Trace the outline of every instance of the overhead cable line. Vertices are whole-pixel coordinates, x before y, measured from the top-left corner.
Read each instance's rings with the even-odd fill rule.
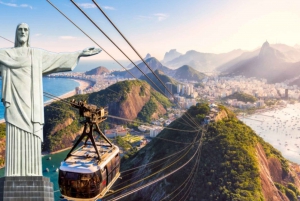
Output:
[[[152,73],[163,86],[173,98],[175,102],[175,97],[171,91],[166,86],[162,81],[151,68],[145,61],[135,48],[133,46],[122,33],[112,21],[103,10],[95,0],[92,0],[93,2],[96,6],[106,18],[117,31],[127,43],[133,50],[143,62],[146,66]],[[72,2],[74,1],[72,0],[71,0]]]
[[[158,160],[154,162],[156,163],[148,163],[144,165],[143,165],[139,167],[149,168],[153,171],[154,171],[158,168],[161,168],[161,166],[165,165],[165,161],[163,161],[161,159]],[[122,182],[117,184],[118,185],[114,185],[114,188],[118,188],[117,187],[122,185],[123,184],[130,182],[131,180],[139,178],[140,176],[144,176],[145,174],[145,172],[143,171],[139,174],[134,174],[134,176]],[[136,172],[140,170],[135,168],[134,168],[135,170],[128,173],[124,175],[121,172],[121,177],[124,178],[126,178],[126,176],[131,175]],[[175,152],[178,154],[186,150],[190,146],[186,146],[186,147],[178,152]],[[164,159],[169,158],[171,157],[165,157]],[[172,157],[174,157],[174,154],[172,154]],[[159,161],[161,163],[158,163]],[[156,164],[157,163],[159,164]]]
[[[0,36],[2,38],[5,40],[10,41],[8,42],[15,43],[10,40],[4,37]]]
[[[51,5],[67,19],[83,33],[99,47],[105,52],[115,61],[123,68],[133,77],[137,79],[132,73],[121,64],[113,57],[102,47],[86,33],[78,26],[69,18],[61,11],[52,3],[51,4],[50,0],[47,0],[50,4]],[[145,76],[146,77],[153,83],[155,87],[163,93],[161,94],[164,94],[160,88],[142,71],[137,65],[128,58]],[[72,1],[73,4],[86,15],[75,2]],[[200,125],[198,125],[190,116],[192,122],[198,127],[200,127]],[[99,28],[104,35],[108,37],[103,31]],[[112,40],[110,41],[114,44],[115,44]],[[119,49],[122,53],[123,51]],[[93,25],[97,26],[96,24]],[[185,114],[188,115],[189,117],[189,114]],[[90,17],[89,19],[91,20]]]
[[[78,26],[69,18],[61,11],[53,4],[49,1],[51,0],[47,0],[50,4],[51,5],[59,12],[67,19],[75,26],[84,34],[99,47],[110,57],[116,62],[124,69],[133,77],[137,79],[131,72],[127,69],[118,61],[110,54],[102,47],[94,40],[85,32]]]
[[[128,56],[112,39],[93,21],[73,0],[69,0],[82,12],[82,14],[87,17],[101,33],[113,44],[114,44],[115,47],[129,60],[146,78],[154,85],[163,93],[161,89],[144,73]]]
[[[163,168],[156,172],[152,173],[152,174],[145,177],[124,187],[121,188],[113,191],[114,192],[106,196],[109,196],[118,192],[126,189],[145,180],[150,178],[159,173],[171,167],[177,163],[182,159],[189,153],[193,146],[194,145],[190,145],[188,150],[179,158],[175,161]]]
[[[142,57],[138,52],[127,39],[116,26],[101,8],[95,0],[92,0],[93,2],[96,6],[102,13],[106,18],[118,32],[127,43],[134,51],[143,62],[146,66],[152,73],[157,79],[164,87],[168,92],[174,99],[175,101],[175,98],[173,94],[165,85],[162,81],[155,73],[151,68],[145,61]]]
[[[108,117],[121,120],[128,121],[141,124],[152,125],[152,124],[141,122],[140,121],[132,120],[125,118],[115,116],[111,115],[108,115]],[[185,132],[196,132],[200,129],[194,130],[190,130],[174,129],[174,128],[159,126],[165,129],[180,131]]]
[[[181,122],[180,123],[191,127],[192,128],[196,128],[193,126],[183,118],[181,119],[186,123],[188,124],[185,124]],[[119,94],[117,92],[113,90],[108,87],[105,89],[107,89],[115,93],[115,94]],[[149,91],[148,92],[152,93],[150,89],[151,88],[145,88]],[[182,115],[187,115],[185,113]]]
[[[199,162],[199,150],[198,152],[197,159],[192,169],[187,177],[173,192],[169,193],[163,198],[162,197],[161,201],[163,200],[167,200],[171,201],[175,198],[180,194],[183,189],[184,191],[185,186],[189,183],[192,178],[193,174],[194,174],[195,170],[197,170]],[[179,190],[180,188],[180,191],[174,196],[172,197],[174,198],[171,198],[169,197],[175,193],[175,192]],[[184,186],[182,189],[183,184]]]
[[[63,102],[64,103],[70,105],[70,102],[66,101],[65,100],[55,96],[49,93],[45,92],[44,91],[44,96],[45,96],[52,99]],[[141,122],[124,118],[119,117],[110,115],[107,116],[109,117],[119,119],[121,120],[133,122],[141,124],[144,124],[153,125],[145,122]],[[160,126],[161,128],[169,130],[172,130],[184,132],[196,132],[200,130],[191,130],[193,131],[188,130],[176,129],[173,128]],[[155,138],[159,139],[172,142],[174,143],[185,144],[193,144],[191,143],[185,143],[172,140],[157,137]],[[57,107],[50,105],[46,105],[49,107],[50,107],[61,110],[65,112],[68,112],[73,115],[70,111]],[[73,103],[73,104],[77,105],[74,103]]]
[[[58,97],[47,92],[44,92],[44,96],[48,97],[48,98],[63,102],[64,103],[68,105],[70,105],[70,102],[67,101]],[[122,120],[127,121],[133,122],[141,124],[151,125],[153,125],[145,122],[143,122],[137,121],[125,118],[123,118],[111,115],[108,115],[108,117]],[[174,128],[159,126],[164,129],[179,131],[184,132],[196,132],[200,130],[190,130],[174,129]],[[54,108],[67,112],[69,112],[69,111],[54,106],[48,105],[50,107]],[[174,141],[172,142],[183,144],[192,144],[190,143],[185,143]],[[161,138],[162,140],[171,141],[171,140]],[[76,103],[72,103],[75,104],[76,106]],[[72,114],[74,113],[72,113],[70,112]]]
[[[119,189],[113,191],[113,193],[109,194],[106,196],[105,197],[109,196],[125,189],[129,188],[129,187],[139,183],[145,180],[146,179],[148,179],[161,172],[171,167],[177,163],[182,159],[189,153],[193,146],[194,145],[190,145],[188,150],[178,159],[165,167],[158,171],[153,173],[152,174],[145,177],[133,183]],[[193,141],[196,142],[196,140],[200,132],[199,130],[196,136],[195,136]],[[202,143],[201,138],[202,140],[204,130],[202,130],[202,133],[200,139],[200,143],[198,144],[201,144]]]
[[[120,172],[121,174],[134,170],[138,169],[142,167],[146,167],[152,164],[154,164],[161,161],[171,157],[178,154],[182,152],[188,148],[188,146],[184,147],[186,148],[180,150],[180,151],[174,153],[168,156],[157,160],[143,165],[132,168],[124,171]]]
[[[109,201],[114,201],[119,200],[127,196],[145,188],[157,182],[162,180],[178,171],[187,165],[195,156],[198,152],[199,149],[202,145],[202,141],[201,141],[198,146],[197,149],[190,159],[183,164],[179,167],[169,173],[165,174],[165,175],[154,180],[146,184],[136,188],[118,196],[108,200]],[[108,196],[111,195],[110,193]],[[106,195],[105,197],[107,197]],[[202,136],[201,137],[202,139]]]

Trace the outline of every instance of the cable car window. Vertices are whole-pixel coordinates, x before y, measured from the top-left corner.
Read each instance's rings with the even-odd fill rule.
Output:
[[[67,179],[74,180],[78,180],[79,178],[79,174],[78,173],[68,172],[67,171],[66,178]]]

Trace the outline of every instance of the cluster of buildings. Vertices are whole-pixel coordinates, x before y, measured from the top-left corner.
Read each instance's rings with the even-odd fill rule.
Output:
[[[238,108],[243,109],[256,108],[260,108],[265,106],[264,100],[259,100],[253,103],[249,102],[245,102],[247,103],[241,101],[237,101],[237,99],[228,99],[226,102],[227,105]]]
[[[192,98],[197,98],[198,96],[198,92],[194,90],[194,84],[178,84],[177,87],[177,94],[180,96],[188,96]]]
[[[217,77],[203,79],[202,84],[203,82],[203,87],[198,87],[194,90],[197,91],[199,96],[205,98],[209,100],[213,100],[226,97],[236,92],[242,92],[253,96],[261,99],[276,98],[287,98],[298,99],[300,95],[300,91],[296,85],[292,86],[288,86],[288,85],[284,83],[268,84],[266,79],[248,78],[243,76],[229,77],[221,77],[215,76]],[[256,104],[261,104],[260,102]]]
[[[187,110],[190,106],[195,105],[196,105],[197,102],[195,98],[197,98],[199,93],[194,90],[194,85],[192,84],[178,84],[177,87],[177,92],[178,93],[174,94],[175,101],[179,104],[181,108],[186,108]],[[167,96],[169,98],[174,99],[172,98],[169,92],[172,92],[172,83],[168,82],[164,84],[166,85],[167,89],[165,89],[165,96]]]
[[[139,127],[138,125],[138,129],[143,132],[148,131],[150,132],[150,137],[156,137],[163,129],[163,127],[159,126],[153,126],[155,125],[148,126],[144,125],[140,125]]]
[[[128,132],[128,128],[124,128],[123,126],[119,125],[117,125],[114,129],[110,129],[104,130],[104,132],[106,136],[106,137],[110,138],[114,138],[118,136],[126,136],[126,135]]]

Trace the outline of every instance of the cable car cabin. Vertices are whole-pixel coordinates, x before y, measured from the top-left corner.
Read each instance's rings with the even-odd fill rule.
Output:
[[[65,161],[61,162],[61,165],[59,169],[59,187],[62,195],[65,199],[72,200],[95,200],[99,198],[103,197],[120,175],[120,162],[119,149],[116,145],[111,146],[102,143],[96,142],[96,145],[100,153],[101,157],[101,161],[99,161],[94,147],[91,142],[86,143],[88,144],[82,146],[71,154]]]

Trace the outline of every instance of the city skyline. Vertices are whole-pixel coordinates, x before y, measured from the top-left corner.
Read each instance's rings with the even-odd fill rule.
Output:
[[[187,2],[177,0],[153,1],[135,1],[121,0],[117,1],[100,0],[96,1],[143,57],[148,53],[160,60],[163,59],[164,54],[172,48],[183,54],[189,50],[195,50],[199,52],[220,53],[231,51],[235,49],[252,50],[261,46],[263,42],[267,40],[271,43],[281,43],[293,46],[300,43],[300,16],[299,12],[300,2],[293,0],[284,1],[280,0],[275,2],[270,0],[262,1],[255,0],[250,2],[233,0],[220,2],[215,0],[211,1],[203,1],[191,0]],[[31,31],[31,46],[55,52],[76,51],[86,47],[95,46],[95,44],[83,34],[57,11],[46,1],[20,0],[0,0],[0,13],[1,21],[0,26],[1,36],[13,41],[17,24],[24,22],[29,24]],[[122,60],[127,60],[84,16],[70,1],[64,1],[52,0],[53,3],[111,54],[116,58]],[[138,60],[138,58],[90,0],[77,0],[76,2],[133,60]],[[104,52],[90,59],[95,60],[105,60],[110,59]],[[13,46],[10,42],[0,39],[0,48],[5,48]]]

